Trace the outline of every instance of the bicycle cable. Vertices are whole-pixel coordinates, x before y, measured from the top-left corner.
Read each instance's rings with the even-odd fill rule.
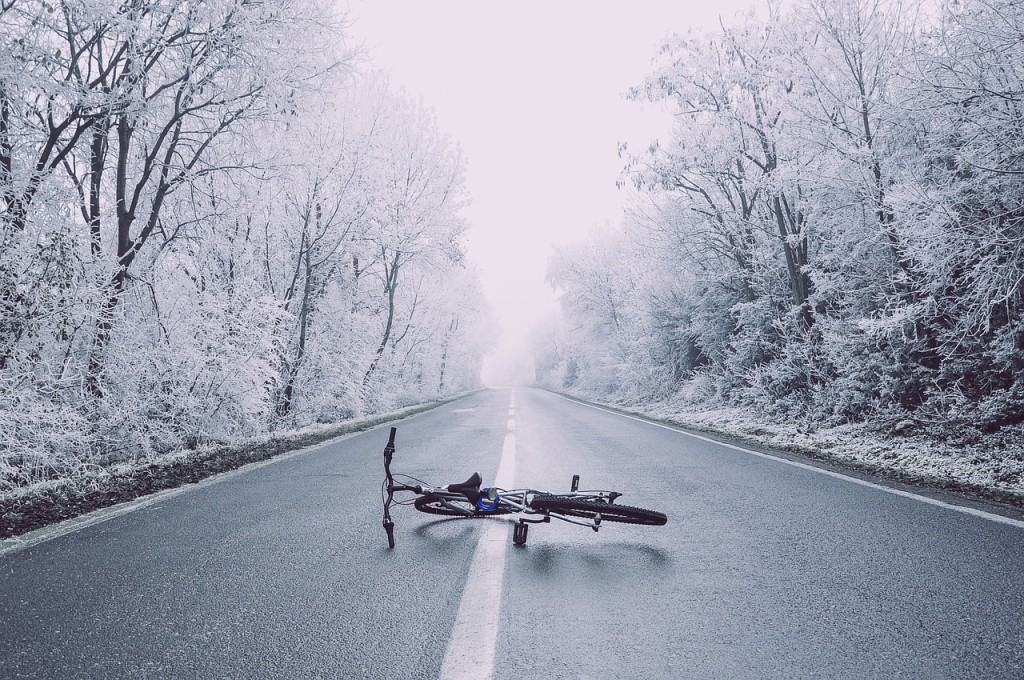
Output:
[[[392,476],[395,480],[400,477],[406,480],[411,480],[417,483],[422,486],[431,486],[423,480],[414,477],[403,473],[393,473]]]
[[[392,474],[392,480],[397,481],[401,481],[407,485],[409,480],[417,483],[421,486],[429,486],[424,480],[402,473]],[[391,504],[396,505],[408,506],[414,504],[416,499],[414,498],[406,500],[398,500],[392,496]],[[381,490],[382,503],[387,504],[387,480],[383,480]]]

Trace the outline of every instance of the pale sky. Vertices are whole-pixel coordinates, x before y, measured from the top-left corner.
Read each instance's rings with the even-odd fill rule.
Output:
[[[524,351],[529,330],[556,307],[554,293],[544,281],[547,259],[555,244],[579,241],[594,226],[620,221],[625,194],[614,186],[623,164],[616,151],[621,141],[644,146],[668,129],[668,115],[654,107],[625,100],[626,89],[641,82],[650,69],[652,57],[666,36],[696,26],[716,27],[721,12],[729,19],[747,0],[708,2],[635,0],[627,3],[592,0],[520,0],[500,3],[476,0],[348,0],[353,41],[364,43],[373,66],[390,74],[392,83],[421,98],[436,111],[440,128],[462,147],[468,160],[467,186],[473,201],[466,214],[472,225],[467,241],[468,260],[480,273],[482,285],[502,331],[498,349],[485,368],[485,381],[498,382],[511,356]]]

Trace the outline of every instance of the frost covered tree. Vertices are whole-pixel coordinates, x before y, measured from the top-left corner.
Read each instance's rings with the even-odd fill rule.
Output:
[[[464,161],[458,148],[438,130],[436,121],[421,103],[404,96],[392,98],[381,102],[379,132],[370,151],[376,173],[373,180],[377,194],[365,217],[366,227],[358,237],[361,254],[358,272],[363,285],[375,286],[379,294],[373,307],[380,321],[379,341],[362,378],[363,386],[369,386],[387,351],[403,341],[407,330],[416,317],[421,285],[425,277],[459,263],[463,256],[458,240],[467,225],[459,214],[466,202]]]
[[[319,422],[428,399],[477,386],[486,316],[473,273],[461,269],[463,166],[457,148],[439,131],[428,108],[392,91],[380,77],[356,74],[340,18],[314,0],[238,0],[97,2],[74,0],[56,4],[27,0],[0,5],[0,370],[0,487],[79,472],[99,464]]]
[[[632,247],[622,247],[621,237],[595,236],[596,244],[563,249],[550,271],[563,292],[563,328],[604,329],[590,348],[556,332],[540,364],[565,385],[628,400],[621,375],[648,376],[652,359],[672,391],[732,402],[811,421],[871,420],[905,429],[910,423],[951,433],[966,428],[992,430],[1024,420],[1021,272],[1021,108],[1024,9],[1004,0],[972,0],[919,7],[881,0],[804,1],[786,9],[770,4],[764,18],[749,16],[715,30],[672,37],[657,55],[652,73],[632,96],[668,103],[675,117],[672,134],[642,150],[623,149],[627,164],[622,183],[636,192],[624,226]],[[598,300],[619,300],[644,321],[615,326],[616,311]],[[643,352],[619,352],[616,361],[597,360],[610,346],[648,348]],[[611,248],[621,256],[598,265],[592,253]],[[616,277],[614,272],[658,272],[658,277]]]
[[[806,94],[792,76],[792,54],[782,18],[774,14],[767,22],[751,18],[711,36],[695,32],[669,40],[660,53],[656,69],[643,86],[634,90],[634,97],[668,102],[675,115],[675,130],[670,142],[631,156],[628,177],[636,187],[652,195],[647,209],[637,213],[652,216],[647,225],[672,241],[686,256],[686,269],[701,273],[711,297],[725,295],[735,317],[731,322],[740,336],[727,355],[715,346],[707,351],[728,359],[731,374],[755,376],[765,364],[782,356],[788,339],[806,335],[815,322],[811,265],[815,252],[807,168],[815,162],[814,153],[792,133],[798,124],[799,106]],[[781,384],[770,389],[785,391],[793,386]]]
[[[904,324],[912,324],[915,357],[922,370],[920,398],[927,419],[974,423],[987,430],[1024,419],[1024,329],[1021,324],[1024,239],[1024,113],[1020,100],[1024,85],[1024,9],[1017,3],[994,0],[979,0],[945,5],[937,27],[926,35],[915,72],[914,104],[910,112],[919,152],[906,163],[910,171],[894,189],[893,202],[906,213],[914,260],[921,272],[920,303],[903,311]]]

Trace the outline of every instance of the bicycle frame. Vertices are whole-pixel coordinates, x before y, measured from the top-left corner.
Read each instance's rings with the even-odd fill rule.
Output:
[[[496,491],[494,500],[497,504],[494,509],[503,509],[502,513],[494,513],[494,518],[508,513],[533,515],[537,518],[519,517],[514,521],[523,521],[536,523],[549,522],[552,517],[570,523],[592,528],[600,527],[600,521],[586,521],[580,518],[568,516],[556,511],[539,511],[531,506],[531,496],[548,496],[555,495],[566,498],[575,498],[610,503],[622,494],[613,491],[599,490],[590,490],[563,492],[553,492],[530,488],[526,488],[507,490],[495,487],[486,487],[481,492]],[[469,502],[464,494],[451,492],[445,487],[418,487],[407,489],[397,486],[396,490],[414,490],[421,495],[429,495],[456,503],[465,504]],[[480,512],[466,511],[466,516],[482,517],[490,511],[474,506]],[[453,504],[453,510],[461,508]]]

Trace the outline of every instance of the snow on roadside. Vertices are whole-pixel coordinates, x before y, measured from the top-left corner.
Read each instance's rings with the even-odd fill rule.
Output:
[[[897,436],[887,435],[866,424],[852,424],[830,427],[805,428],[792,423],[774,422],[747,409],[731,406],[699,406],[683,400],[670,400],[659,403],[644,405],[603,402],[606,406],[681,427],[736,438],[754,445],[830,461],[910,481],[914,480],[930,485],[992,493],[1009,502],[1024,506],[1024,429],[1018,427],[998,435],[982,436],[955,443],[921,435]],[[596,403],[601,403],[583,395],[572,395]]]

